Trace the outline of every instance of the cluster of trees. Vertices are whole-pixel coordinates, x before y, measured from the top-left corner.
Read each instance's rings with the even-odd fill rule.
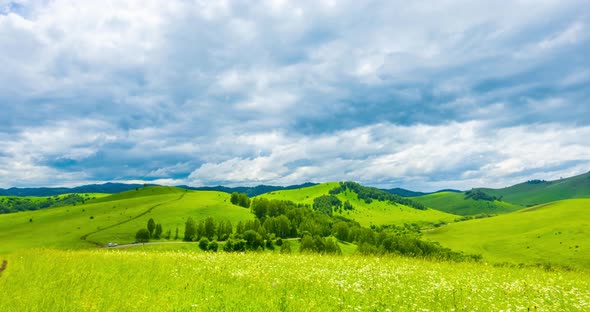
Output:
[[[374,226],[370,228],[362,227],[359,223],[341,216],[331,216],[321,209],[317,210],[305,205],[298,205],[289,201],[271,200],[259,198],[252,200],[252,210],[257,219],[252,222],[248,229],[260,236],[251,234],[258,239],[258,245],[264,239],[270,235],[278,237],[301,237],[301,250],[309,252],[330,253],[342,253],[335,238],[345,242],[356,243],[361,253],[381,254],[390,253],[408,256],[458,260],[473,259],[477,260],[480,256],[464,255],[442,247],[437,244],[420,240],[420,228],[416,224],[400,226]],[[326,205],[333,205],[337,202],[325,197],[313,203],[326,201]]]
[[[501,200],[501,197],[499,198],[495,196],[490,195],[478,189],[472,189],[472,190],[465,192],[465,199],[482,200],[486,201],[490,201]]]
[[[217,221],[212,217],[208,217],[205,219],[197,222],[190,216],[185,223],[185,228],[183,240],[186,241],[200,241],[203,237],[211,241],[215,239],[222,241],[228,239],[233,232],[233,227],[230,221]]]
[[[348,190],[357,194],[359,199],[363,200],[367,203],[370,203],[374,200],[383,201],[387,201],[393,204],[400,204],[408,206],[417,209],[421,210],[425,210],[427,208],[424,205],[413,200],[399,196],[399,195],[392,194],[386,191],[371,187],[366,187],[354,182],[340,182],[340,186],[339,186],[329,191],[330,194],[335,195],[344,192]]]
[[[322,237],[315,235],[317,236],[304,235],[301,239],[300,252],[311,252],[331,254],[343,254],[336,240],[332,238],[326,238]]]
[[[482,258],[481,255],[467,255],[459,252],[455,252],[447,248],[441,247],[438,243],[426,242],[414,237],[396,235],[386,232],[379,232],[372,238],[373,242],[361,242],[358,246],[358,251],[362,254],[394,254],[413,257],[429,258],[433,259],[444,260],[462,261],[469,260],[478,261]]]
[[[315,210],[326,214],[332,217],[333,211],[337,211],[341,213],[345,210],[354,210],[354,208],[348,200],[343,203],[343,202],[334,195],[330,194],[331,195],[323,195],[314,199],[313,208]]]
[[[48,208],[52,208],[80,204],[84,204],[86,200],[93,199],[95,198],[87,195],[83,196],[78,194],[68,194],[70,195],[48,197],[45,199],[36,199],[24,197],[10,197],[0,198],[0,214],[10,213],[22,211],[36,210]]]
[[[155,222],[153,218],[149,218],[146,228],[142,228],[137,231],[135,237],[137,242],[147,242],[151,239],[158,239],[162,238],[163,228],[161,224]],[[172,231],[168,230],[163,238],[170,239],[171,237],[171,232]],[[178,229],[176,229],[176,239],[178,236]]]
[[[241,193],[233,192],[230,197],[230,202],[235,205],[237,205],[245,208],[249,208],[250,206],[250,200],[246,194],[245,193]]]
[[[354,243],[358,245],[359,252],[366,254],[381,254],[390,253],[408,256],[458,260],[473,259],[478,260],[478,256],[464,255],[442,247],[437,244],[420,240],[420,229],[418,225],[392,226],[382,226],[362,227],[359,223],[341,216],[331,214],[334,209],[344,209],[346,203],[342,203],[333,193],[316,198],[313,206],[294,203],[290,201],[261,198],[247,199],[255,219],[238,222],[234,230],[230,221],[216,221],[212,216],[197,222],[189,217],[185,224],[184,241],[197,241],[201,249],[214,252],[220,249],[229,252],[258,251],[267,249],[274,250],[278,246],[283,253],[291,252],[290,240],[300,240],[302,252],[341,254],[338,241]],[[148,222],[148,226],[145,230],[151,233],[153,227],[156,232],[157,224]],[[362,194],[374,194],[367,198],[381,200],[377,193],[366,192]],[[348,188],[345,183],[340,186]],[[224,242],[222,246],[219,242]]]
[[[269,249],[274,250],[276,246],[281,246],[281,252],[290,252],[290,247],[289,243],[285,244],[279,236],[279,238],[269,229],[276,230],[277,233],[282,233],[286,238],[289,234],[291,229],[288,219],[284,216],[280,216],[276,218],[269,217],[265,219],[264,224],[258,219],[238,222],[236,226],[235,231],[230,221],[216,221],[212,216],[196,222],[190,217],[186,221],[185,226],[184,241],[198,241],[201,250],[217,252],[220,247],[219,241],[224,241],[223,250],[229,252],[253,251]]]
[[[546,183],[546,180],[535,179],[533,180],[529,180],[525,183],[530,184],[541,184]]]

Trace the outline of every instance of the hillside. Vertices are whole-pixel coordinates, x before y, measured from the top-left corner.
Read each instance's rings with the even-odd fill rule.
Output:
[[[252,215],[249,210],[229,204],[229,195],[225,193],[189,191],[176,188],[162,187],[149,187],[101,198],[87,204],[0,215],[0,254],[33,247],[53,247],[67,249],[89,248],[95,243],[105,244],[111,241],[122,243],[134,241],[135,232],[146,225],[149,218],[153,218],[157,223],[161,223],[165,232],[169,230],[174,234],[176,227],[180,227],[180,235],[184,234],[182,226],[188,216],[197,219],[212,216],[220,220],[229,220],[233,222],[252,219]]]
[[[412,197],[412,199],[421,203],[428,207],[445,212],[460,215],[466,216],[482,214],[485,215],[509,213],[523,208],[522,206],[513,204],[503,201],[493,200],[495,201],[479,200],[475,200],[471,198],[466,198],[465,193],[447,192],[440,192],[416,197]]]
[[[570,199],[537,206],[492,218],[479,219],[450,224],[424,233],[425,238],[439,242],[446,247],[471,253],[482,254],[486,260],[501,262],[505,261],[515,263],[546,263],[566,265],[576,267],[590,268],[590,246],[588,242],[590,230],[590,199]]]
[[[374,200],[370,204],[360,199],[356,193],[348,191],[335,195],[340,201],[344,202],[348,201],[354,208],[353,210],[345,210],[341,212],[336,212],[335,215],[340,215],[358,222],[363,226],[392,224],[397,225],[410,224],[414,223],[418,224],[448,222],[455,220],[459,216],[431,209],[422,210],[400,204],[391,204],[387,202]],[[261,195],[261,197],[270,199],[287,200],[304,204],[313,205],[314,199],[323,195],[328,195],[330,191],[339,186],[340,184],[336,182],[330,182],[295,190],[277,191]]]
[[[500,189],[480,188],[486,193],[498,197],[502,197],[502,200],[524,206],[530,206],[564,199],[577,198],[590,198],[590,172],[576,176],[552,181],[533,180],[512,186]]]

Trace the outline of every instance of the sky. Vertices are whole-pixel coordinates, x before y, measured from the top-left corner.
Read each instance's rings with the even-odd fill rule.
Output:
[[[424,192],[447,188],[502,187],[532,179],[552,180],[588,172],[590,165],[590,8],[589,1],[301,1],[98,1],[0,0],[0,187],[70,186],[111,181],[157,183],[171,185],[289,185],[307,182],[352,181],[383,188],[400,187]]]

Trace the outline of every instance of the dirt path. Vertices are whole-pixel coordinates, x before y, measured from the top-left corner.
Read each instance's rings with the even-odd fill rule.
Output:
[[[148,242],[144,243],[128,244],[122,244],[112,247],[106,247],[106,246],[103,248],[116,249],[125,249],[133,247],[143,246],[150,245],[157,245],[178,244],[198,244],[198,242],[190,242],[178,241],[175,241],[171,242]]]
[[[179,244],[198,244],[198,242],[172,241],[167,241],[163,242],[148,242],[144,243],[128,244],[121,244],[113,247],[103,246],[102,245],[103,248],[114,249],[124,249],[141,246],[152,245],[158,245]],[[287,239],[283,239],[283,241],[290,241],[297,240],[300,238],[285,238]],[[225,241],[216,241],[219,243],[225,243]]]
[[[151,207],[138,215],[131,218],[114,224],[97,230],[86,234],[80,237],[80,239],[88,242],[100,247],[102,247],[102,244],[98,242],[87,240],[88,236],[92,235],[105,230],[121,225],[137,219],[149,213],[154,209],[160,206],[174,202],[182,199],[186,193],[184,192],[176,199],[174,199],[166,202],[160,203]]]

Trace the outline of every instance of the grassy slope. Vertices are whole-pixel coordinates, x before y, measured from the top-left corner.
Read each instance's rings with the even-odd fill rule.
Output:
[[[587,240],[590,235],[590,199],[571,199],[537,206],[497,217],[473,220],[451,224],[423,234],[426,238],[434,241],[438,241],[444,246],[470,253],[482,254],[485,259],[493,261],[523,263],[552,263],[579,267],[590,268],[590,245]]]
[[[374,201],[370,204],[365,203],[363,200],[359,200],[357,195],[349,191],[336,195],[342,201],[349,200],[355,209],[352,211],[343,211],[342,216],[355,220],[365,226],[375,225],[390,224],[402,225],[405,223],[417,223],[417,224],[443,221],[448,222],[455,220],[458,216],[431,209],[425,210],[420,210],[398,204],[394,205],[384,202]],[[312,205],[314,198],[327,194],[332,189],[340,184],[333,182],[295,190],[277,191],[261,195],[259,196],[271,199],[288,200],[299,203]]]
[[[501,189],[489,189],[483,188],[482,190],[490,195],[503,196],[503,200],[525,206],[545,203],[564,199],[577,198],[590,198],[590,172],[585,174],[563,179],[536,184],[524,183]]]
[[[210,191],[181,191],[184,195],[181,199],[166,203],[158,207],[151,212],[147,214],[122,225],[105,230],[89,236],[89,240],[105,243],[112,241],[120,243],[130,242],[135,240],[135,234],[139,228],[145,228],[149,219],[153,218],[156,223],[161,223],[164,231],[171,230],[172,238],[174,237],[176,228],[179,227],[179,234],[182,239],[184,231],[184,225],[188,217],[192,217],[196,222],[210,216],[214,217],[218,221],[223,220],[227,220],[231,221],[234,228],[239,220],[247,220],[255,218],[249,209],[241,207],[231,204],[229,200],[230,195],[226,193]]]
[[[249,210],[229,204],[229,194],[214,192],[193,192],[174,188],[160,187],[149,187],[144,189],[119,194],[99,199],[84,205],[70,206],[0,215],[0,254],[33,247],[82,248],[92,247],[89,243],[80,239],[84,235],[95,233],[87,236],[87,241],[95,241],[103,244],[112,241],[129,242],[133,240],[136,231],[147,224],[147,220],[152,217],[159,223],[163,224],[164,230],[172,229],[173,234],[177,224],[183,223],[182,219],[191,216],[196,219],[209,215],[234,221],[240,219],[252,218]],[[151,209],[152,211],[134,220],[134,218]],[[180,227],[181,237],[185,228]],[[104,229],[114,225],[118,225],[109,229]],[[29,222],[32,217],[33,221]]]
[[[205,253],[153,251],[124,252],[115,250],[64,251],[48,250],[19,252],[9,256],[7,269],[0,278],[0,300],[3,311],[162,311],[300,311],[450,311],[455,310],[476,311],[587,311],[590,292],[590,279],[587,272],[547,272],[539,268],[519,269],[487,266],[475,263],[434,262],[417,259],[389,257],[344,257],[320,255],[277,255],[266,253]]]
[[[499,214],[512,212],[523,208],[522,206],[513,204],[503,201],[493,201],[493,202],[481,200],[465,199],[465,193],[447,192],[440,192],[416,197],[411,198],[431,208],[449,213],[461,215],[474,215],[482,213],[489,214]]]

